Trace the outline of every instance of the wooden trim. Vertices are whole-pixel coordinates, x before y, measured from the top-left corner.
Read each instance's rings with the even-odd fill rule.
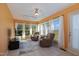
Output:
[[[68,31],[68,15],[66,13],[63,18],[64,18],[63,24],[64,28],[64,46],[62,47],[67,48],[68,46],[68,38],[69,40],[68,36],[69,38]]]
[[[38,24],[40,22],[36,21],[24,20],[14,19],[14,22],[17,23],[22,23],[33,24]]]

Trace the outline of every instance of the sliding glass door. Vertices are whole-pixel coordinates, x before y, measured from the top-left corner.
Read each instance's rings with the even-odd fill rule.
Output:
[[[46,35],[48,34],[50,30],[49,29],[49,22],[44,22],[43,25],[43,34]]]
[[[78,54],[79,56],[79,12],[73,12],[75,13],[71,13],[69,16],[71,17],[69,17],[70,21],[70,30],[69,35],[70,33],[69,45],[69,49],[76,54]]]
[[[64,28],[63,19],[64,21],[63,16],[59,16],[61,17],[58,17],[59,21],[59,27],[58,40],[58,46],[59,48],[63,48],[64,44]]]
[[[55,41],[58,42],[58,37],[60,24],[59,20],[60,22],[59,18],[57,18],[53,20],[54,30],[53,32],[55,33]]]
[[[63,21],[63,16],[59,16],[61,17],[58,17],[54,19],[51,21],[50,20],[51,26],[50,25],[51,29],[51,32],[55,34],[55,36],[54,40],[57,44],[58,42],[58,47],[63,48],[64,38],[64,34]]]

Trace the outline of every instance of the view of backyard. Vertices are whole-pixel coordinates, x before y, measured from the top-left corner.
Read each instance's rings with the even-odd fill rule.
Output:
[[[58,19],[54,20],[53,23],[54,27],[55,39],[54,39],[56,43],[58,41],[58,37],[59,29],[60,24]]]
[[[59,25],[59,20],[57,19],[53,21],[52,20],[51,26],[49,22],[47,22],[43,23],[43,34],[46,35],[48,35],[46,34],[50,32],[50,31],[49,27],[50,29],[50,25],[53,32],[55,35],[55,39],[54,39],[56,43],[58,40],[58,35],[59,27],[60,23]],[[16,28],[16,36],[21,36],[25,35],[25,37],[29,35],[30,35],[30,25],[24,24],[26,25],[21,24],[18,24]],[[36,25],[34,23],[32,26],[32,33],[33,35],[36,31]],[[25,34],[22,33],[25,32]]]

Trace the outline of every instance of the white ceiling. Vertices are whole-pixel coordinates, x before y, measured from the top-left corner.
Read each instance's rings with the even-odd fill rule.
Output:
[[[30,20],[39,20],[51,15],[54,14],[54,13],[66,8],[68,8],[66,7],[73,5],[70,3],[8,3],[8,6],[14,18],[25,20],[27,19]],[[38,8],[39,9],[39,13],[40,13],[38,17],[30,17],[34,15],[33,14],[34,8]]]

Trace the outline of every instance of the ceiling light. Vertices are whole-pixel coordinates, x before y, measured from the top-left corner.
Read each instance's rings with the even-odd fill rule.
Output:
[[[39,15],[39,9],[37,8],[35,8],[34,15],[37,16]]]
[[[38,16],[39,14],[40,13],[35,13],[35,16]]]

